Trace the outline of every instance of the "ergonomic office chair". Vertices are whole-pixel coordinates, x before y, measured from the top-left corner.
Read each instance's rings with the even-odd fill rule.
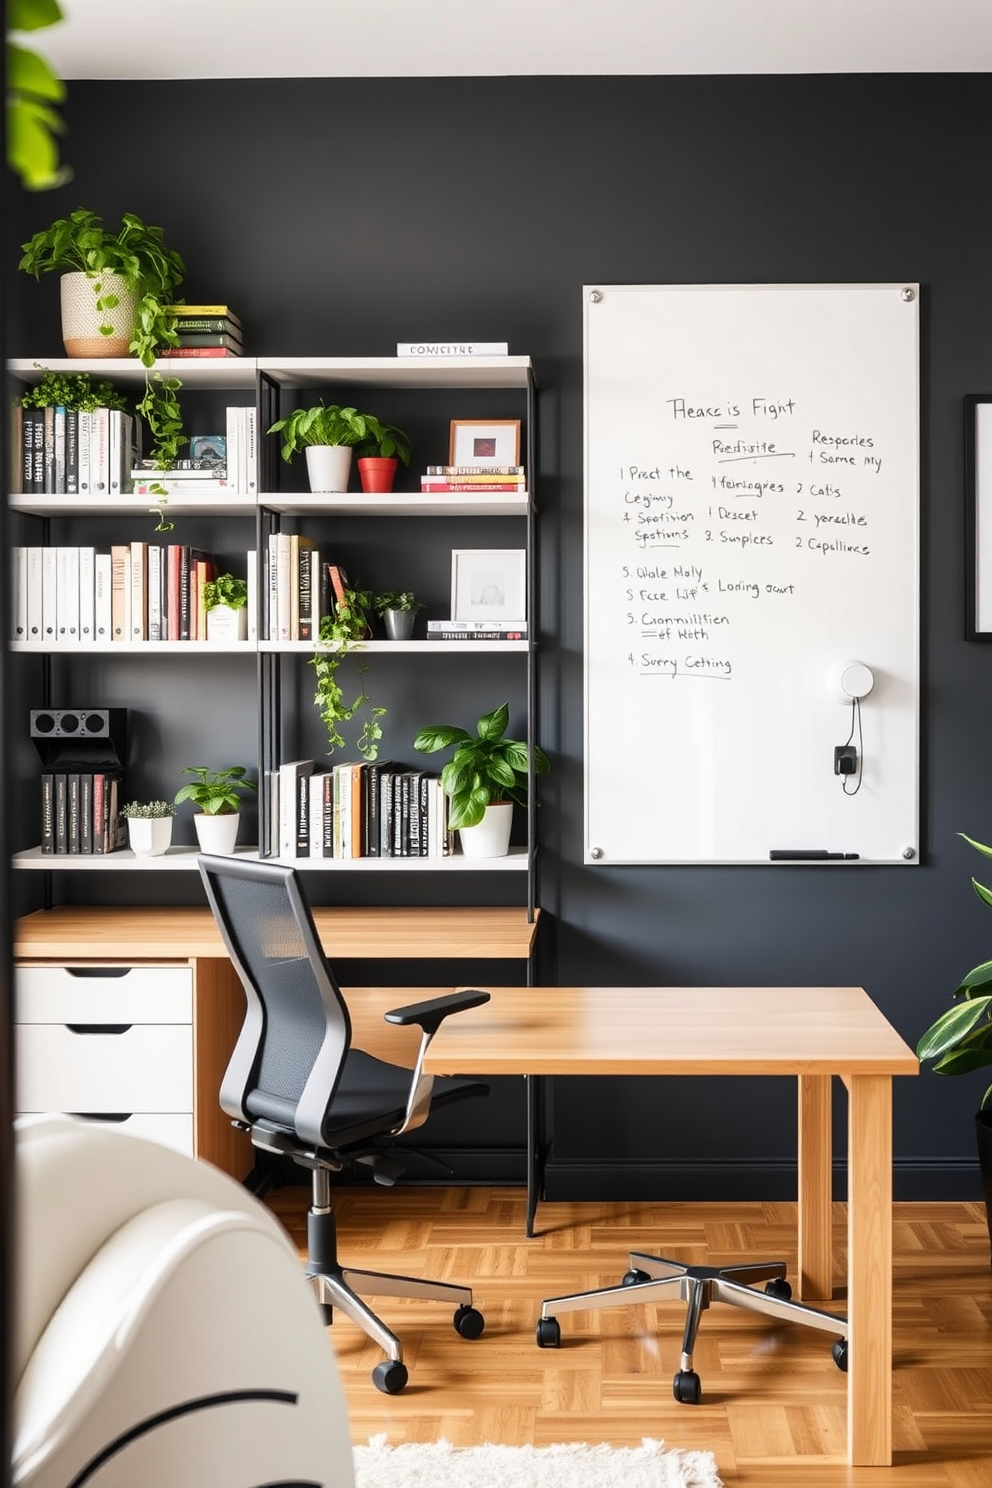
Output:
[[[536,1330],[538,1347],[559,1347],[562,1338],[556,1314],[668,1300],[676,1297],[688,1303],[680,1366],[673,1378],[673,1394],[678,1403],[699,1404],[701,1397],[700,1377],[692,1368],[693,1347],[703,1311],[716,1300],[787,1321],[798,1322],[838,1335],[831,1354],[839,1369],[847,1371],[848,1321],[792,1301],[792,1288],[785,1279],[787,1267],[784,1262],[742,1264],[723,1267],[688,1266],[676,1261],[640,1252],[629,1252],[629,1267],[620,1285],[544,1300]],[[755,1283],[765,1282],[764,1291],[757,1291]]]
[[[15,1125],[15,1248],[17,1276],[12,1364],[16,1386],[11,1477],[15,1488],[162,1488],[209,1483],[213,1488],[353,1487],[351,1433],[337,1366],[291,1242],[272,1214],[244,1187],[211,1165],[109,1125],[49,1114],[23,1117]]]
[[[220,1105],[261,1151],[286,1156],[313,1172],[306,1272],[328,1323],[337,1307],[381,1346],[389,1357],[372,1371],[376,1388],[395,1395],[408,1383],[400,1342],[363,1300],[364,1295],[412,1297],[455,1302],[454,1327],[463,1338],[479,1338],[485,1325],[467,1286],[357,1270],[339,1264],[329,1176],[353,1163],[369,1167],[374,1181],[391,1186],[403,1171],[402,1154],[389,1150],[393,1138],[424,1123],[432,1108],[489,1092],[486,1085],[471,1080],[424,1075],[423,1057],[434,1033],[447,1015],[488,1002],[489,993],[469,990],[397,1008],[383,1015],[390,1024],[420,1026],[422,1038],[414,1071],[388,1063],[352,1047],[349,1011],[321,946],[297,873],[284,865],[202,855],[197,859],[210,906],[247,997],[246,1017],[221,1086]]]

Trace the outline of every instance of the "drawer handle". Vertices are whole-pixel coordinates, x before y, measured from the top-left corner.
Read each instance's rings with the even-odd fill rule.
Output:
[[[122,1123],[131,1119],[132,1113],[84,1112],[76,1111],[65,1113],[75,1118],[108,1123]]]
[[[132,967],[70,967],[62,968],[70,976],[80,978],[120,978],[128,975],[135,969]]]
[[[120,1035],[129,1031],[133,1025],[119,1024],[70,1024],[65,1025],[70,1032],[79,1035]]]

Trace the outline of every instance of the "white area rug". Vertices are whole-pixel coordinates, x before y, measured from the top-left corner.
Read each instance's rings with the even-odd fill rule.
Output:
[[[713,1456],[709,1452],[665,1450],[664,1442],[645,1438],[639,1448],[614,1448],[607,1445],[560,1444],[542,1448],[493,1445],[456,1449],[444,1440],[429,1444],[412,1443],[389,1447],[383,1434],[354,1449],[356,1488],[722,1488]]]

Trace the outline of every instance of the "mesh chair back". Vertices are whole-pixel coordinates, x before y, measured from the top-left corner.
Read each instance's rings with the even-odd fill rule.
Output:
[[[324,955],[295,870],[279,865],[201,856],[198,861],[210,904],[232,960],[245,989],[248,1006],[244,1026],[221,1087],[221,1106],[242,1119],[262,1117],[296,1130],[310,1126],[308,1140],[317,1140],[350,1044],[351,1028],[347,1008]]]

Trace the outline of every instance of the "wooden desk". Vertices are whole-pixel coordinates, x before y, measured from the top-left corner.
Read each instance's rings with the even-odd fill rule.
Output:
[[[867,1466],[891,1464],[892,1172],[891,1077],[919,1072],[915,1054],[860,988],[491,988],[491,1002],[444,1022],[427,1053],[426,1069],[437,1074],[603,1075],[791,1075],[798,1079],[798,1293],[806,1300],[832,1297],[831,1238],[831,1076],[841,1076],[849,1096],[848,1179],[848,1463]]]
[[[241,1179],[251,1166],[251,1148],[245,1135],[236,1131],[218,1104],[219,1085],[244,1017],[244,995],[209,908],[66,906],[29,913],[15,923],[14,950],[19,966],[188,966],[192,968],[193,1152]],[[318,932],[329,959],[530,959],[538,921],[528,922],[524,907],[438,908],[334,907],[312,910]],[[412,1062],[416,1049],[415,1030],[393,1030],[381,1020],[383,1010],[409,1000],[404,989],[356,989],[356,1027],[361,1030],[363,1046],[383,1057]]]

